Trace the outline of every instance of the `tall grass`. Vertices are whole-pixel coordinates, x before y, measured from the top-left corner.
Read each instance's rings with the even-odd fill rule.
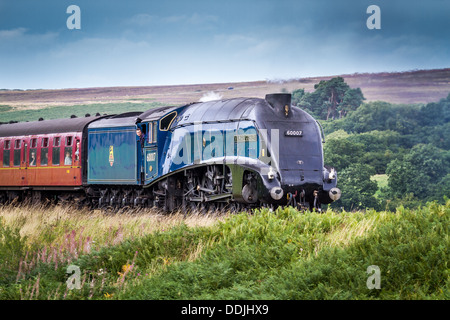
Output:
[[[373,211],[349,213],[329,210],[323,213],[300,212],[290,207],[271,211],[264,209],[232,215],[215,216],[163,215],[153,211],[133,212],[109,215],[100,212],[80,211],[63,207],[4,207],[0,209],[0,252],[2,273],[0,277],[0,298],[5,299],[449,299],[450,295],[448,263],[450,200],[444,205],[431,203],[417,210],[407,210],[401,207],[394,213]],[[368,289],[366,268],[371,265],[377,265],[381,271],[381,289]],[[79,289],[70,289],[66,282],[74,276],[66,271],[70,264],[80,269]]]
[[[62,272],[69,265],[84,255],[88,255],[103,249],[120,247],[122,243],[138,239],[154,233],[164,233],[178,226],[195,227],[208,227],[224,217],[205,215],[192,215],[186,216],[180,212],[170,215],[166,215],[154,210],[129,210],[125,213],[107,214],[99,210],[75,209],[69,206],[54,206],[40,205],[36,206],[22,205],[11,205],[0,208],[0,271],[0,284],[9,286],[13,281],[17,284],[28,282],[33,278],[40,279],[40,271],[55,273],[63,276]],[[192,257],[198,254],[199,248],[195,248]],[[123,264],[116,268],[121,269]],[[20,287],[21,293],[24,288]]]

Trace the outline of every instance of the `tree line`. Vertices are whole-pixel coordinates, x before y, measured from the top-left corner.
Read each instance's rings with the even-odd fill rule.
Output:
[[[427,104],[395,104],[379,101],[365,103],[361,88],[351,89],[340,76],[315,85],[315,91],[310,93],[301,88],[292,92],[293,104],[314,115],[321,123],[325,134],[324,155],[325,163],[334,166],[338,173],[338,186],[343,192],[340,200],[332,204],[332,207],[348,210],[371,208],[379,210],[393,210],[400,205],[411,208],[424,204],[428,201],[436,201],[443,203],[450,194],[450,133],[450,93],[445,99]],[[372,177],[377,174],[385,174],[388,178],[387,186],[380,189]]]

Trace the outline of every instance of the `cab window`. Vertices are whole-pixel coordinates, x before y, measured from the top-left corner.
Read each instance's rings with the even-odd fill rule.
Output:
[[[156,139],[157,123],[156,121],[155,121],[148,124],[148,143],[156,143]]]
[[[156,144],[157,138],[157,122],[155,121],[154,120],[152,128],[153,130],[152,135],[154,144],[155,142]]]
[[[163,131],[167,131],[177,115],[177,112],[175,111],[171,113],[170,113],[164,117],[160,120],[160,130]]]

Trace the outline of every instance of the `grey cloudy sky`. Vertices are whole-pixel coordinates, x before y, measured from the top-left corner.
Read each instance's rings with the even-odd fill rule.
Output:
[[[70,88],[116,86],[183,84],[281,79],[363,72],[404,71],[417,69],[449,68],[450,46],[450,1],[440,0],[415,1],[395,0],[231,0],[224,1],[206,0],[125,1],[90,0],[0,0],[0,89]],[[69,30],[65,24],[70,15],[65,12],[72,3],[81,9],[81,30]],[[370,15],[366,11],[370,5],[377,5],[381,10],[381,29],[369,30],[365,24]]]

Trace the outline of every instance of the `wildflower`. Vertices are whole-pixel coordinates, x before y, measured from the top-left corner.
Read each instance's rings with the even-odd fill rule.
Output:
[[[122,272],[116,272],[122,277],[124,277],[127,273],[131,271],[133,267],[133,265],[127,264],[126,264],[122,266]]]
[[[128,264],[122,266],[122,270],[123,272],[127,272],[132,271],[130,270],[134,267],[132,265]]]
[[[112,298],[113,294],[109,294],[107,291],[104,295],[105,298]]]

